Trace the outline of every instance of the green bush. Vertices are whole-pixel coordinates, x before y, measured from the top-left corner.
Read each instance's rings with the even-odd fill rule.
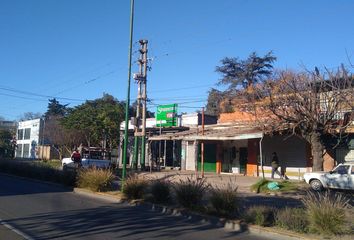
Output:
[[[191,178],[187,178],[187,180],[180,180],[180,182],[173,185],[174,190],[177,203],[184,207],[188,208],[195,209],[199,207],[206,191],[209,187],[210,186],[206,184],[206,179],[202,179],[192,180]]]
[[[345,198],[342,194],[332,194],[328,191],[322,193],[318,193],[308,192],[306,197],[302,200],[306,208],[306,211],[309,222],[309,229],[311,232],[318,233],[326,235],[336,235],[349,233],[351,229],[351,223],[348,214],[350,210],[349,200]]]
[[[148,182],[144,179],[140,179],[136,176],[135,175],[133,176],[129,176],[124,183],[124,185],[123,192],[126,198],[130,200],[135,199],[143,199],[144,197],[144,195],[148,186]]]
[[[218,215],[227,217],[231,217],[238,213],[238,196],[237,191],[238,187],[234,186],[230,183],[225,187],[227,188],[212,188],[211,193],[210,199],[209,199],[212,206]]]
[[[106,191],[111,189],[113,183],[114,177],[113,173],[110,170],[93,168],[88,168],[90,169],[82,169],[78,171],[77,180],[77,186],[82,188],[86,188],[96,192]]]
[[[171,195],[170,188],[171,183],[169,181],[163,180],[156,180],[151,184],[150,189],[151,193],[153,197],[153,201],[157,203],[167,203],[170,199]]]
[[[74,186],[76,179],[76,174],[72,172],[64,172],[59,169],[54,168],[41,162],[35,161],[21,161],[12,159],[10,160],[0,160],[0,172],[11,174],[19,176],[37,179],[47,181],[63,184],[69,186]]]
[[[276,225],[282,228],[293,231],[301,233],[305,233],[308,232],[308,225],[309,225],[305,209],[301,208],[284,208],[286,209],[281,209],[277,211],[275,217],[275,221]]]
[[[246,210],[244,218],[246,222],[262,226],[270,226],[274,225],[275,219],[274,220],[275,214],[275,209],[271,207],[260,205],[262,206],[253,206],[249,208]]]

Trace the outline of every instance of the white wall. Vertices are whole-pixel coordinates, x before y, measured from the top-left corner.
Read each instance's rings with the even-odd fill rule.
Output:
[[[26,128],[27,129],[31,129],[30,132],[30,138],[28,139],[19,139],[18,132],[17,130],[17,145],[21,147],[21,152],[19,148],[15,156],[21,158],[38,158],[36,148],[38,145],[40,141],[40,137],[41,130],[40,132],[41,126],[41,119],[33,119],[35,120],[20,121],[18,125],[18,130],[23,129],[24,132]],[[27,144],[29,145],[29,149],[28,153],[24,153],[24,149]],[[22,153],[19,156],[18,153]]]
[[[194,142],[192,141],[188,141],[186,145],[187,145],[186,154],[186,170],[191,170],[195,171],[196,158],[195,154],[196,148],[195,150]]]

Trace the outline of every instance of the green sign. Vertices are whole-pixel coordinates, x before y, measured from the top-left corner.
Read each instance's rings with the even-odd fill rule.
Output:
[[[156,122],[156,126],[159,127],[168,127],[177,126],[177,104],[170,104],[168,105],[161,105],[157,107]]]

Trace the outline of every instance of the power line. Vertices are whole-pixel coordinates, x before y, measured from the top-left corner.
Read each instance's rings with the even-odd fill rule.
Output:
[[[55,98],[63,100],[72,101],[84,101],[86,100],[78,99],[69,98],[61,97],[57,97],[48,95],[44,95],[27,91],[20,90],[16,90],[16,89],[3,86],[0,86],[0,88],[1,90],[13,92],[25,95],[35,96],[39,97],[50,98]],[[11,96],[10,94],[9,96]]]
[[[152,93],[161,92],[176,91],[181,90],[192,89],[204,87],[208,87],[215,86],[215,84],[208,84],[206,85],[198,85],[189,87],[177,88],[164,89],[160,90],[155,90],[149,91],[149,93],[152,92]]]

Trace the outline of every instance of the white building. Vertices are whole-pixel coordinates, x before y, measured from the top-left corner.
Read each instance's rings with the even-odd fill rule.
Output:
[[[18,123],[17,136],[17,148],[15,153],[15,157],[18,158],[31,158],[33,159],[38,158],[38,146],[40,142],[41,133],[42,133],[41,129],[43,123],[41,119],[36,119],[32,120],[22,121]]]

